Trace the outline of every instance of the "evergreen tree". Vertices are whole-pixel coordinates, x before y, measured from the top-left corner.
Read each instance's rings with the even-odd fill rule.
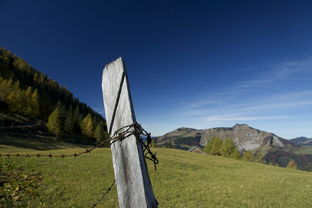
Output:
[[[80,125],[82,121],[81,117],[82,117],[80,113],[79,106],[78,104],[73,112],[73,132],[77,134],[80,134],[81,133],[81,129]]]
[[[49,131],[57,136],[57,137],[62,135],[63,134],[62,123],[62,116],[61,114],[62,112],[59,106],[57,106],[53,112],[52,112],[48,118],[48,121],[47,126]]]
[[[66,117],[65,115],[64,128],[65,132],[69,135],[72,135],[74,132],[74,122],[72,108],[71,106],[68,111],[65,113]]]
[[[40,115],[40,111],[39,96],[38,91],[36,88],[33,93],[31,95],[31,105],[32,109],[31,113],[32,117],[36,118],[37,117]]]
[[[205,152],[209,154],[216,155],[220,155],[220,148],[222,144],[222,140],[221,139],[217,137],[214,137],[210,140],[209,141],[204,149]]]
[[[32,87],[27,87],[26,91],[24,91],[25,99],[24,97],[25,101],[25,104],[24,102],[23,109],[24,115],[28,116],[33,117],[32,113],[33,109],[31,98],[33,92]]]
[[[2,78],[1,76],[0,78],[0,99],[3,101],[5,101],[5,99],[7,96],[9,92],[8,80],[7,82],[7,80]]]
[[[81,125],[81,129],[83,134],[89,137],[93,137],[93,128],[94,128],[93,124],[93,120],[90,114],[89,114],[82,120]]]
[[[24,102],[23,103],[25,97],[23,96],[23,92],[20,90],[16,90],[11,91],[7,97],[7,99],[6,99],[9,106],[9,110],[12,112],[17,113],[22,113],[22,109]]]
[[[28,86],[30,87],[27,87],[26,92],[25,94],[27,95],[25,96],[30,98],[32,96],[33,92],[33,91],[32,87]]]
[[[56,81],[52,80],[40,72],[34,69],[27,63],[7,50],[0,47],[0,110],[6,113],[23,115],[24,117],[31,118],[40,118],[47,122],[47,126],[50,126],[50,132],[54,132],[58,135],[65,133],[69,134],[74,132],[77,136],[81,135],[81,124],[86,115],[90,114],[93,121],[86,123],[89,123],[85,129],[88,135],[93,137],[95,132],[92,131],[100,123],[105,124],[104,118],[99,114],[93,111],[90,107],[85,104],[80,102],[78,98],[74,98],[72,94],[65,88],[59,85]],[[71,106],[76,107],[72,116],[65,116],[65,110]],[[59,118],[54,120],[54,124],[52,125],[50,116]],[[51,115],[58,107],[57,117],[55,114]],[[55,125],[59,123],[62,125]],[[72,128],[72,122],[73,124],[73,131]],[[93,128],[87,128],[91,126]]]
[[[236,146],[232,139],[224,139],[222,142],[221,146],[220,147],[220,153],[222,156],[229,157],[233,154],[236,149]]]
[[[106,136],[105,133],[105,131],[102,123],[99,123],[96,127],[94,133],[94,137],[96,138],[97,142],[101,142],[106,139],[108,139],[104,136]]]

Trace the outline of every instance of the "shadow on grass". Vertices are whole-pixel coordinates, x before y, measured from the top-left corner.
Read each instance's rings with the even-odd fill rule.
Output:
[[[51,137],[43,138],[36,136],[27,137],[27,136],[22,137],[17,135],[16,136],[10,135],[11,136],[5,135],[0,135],[0,150],[10,149],[11,148],[5,146],[11,146],[16,148],[20,148],[38,150],[48,150],[61,149],[70,148],[81,147],[85,147],[85,146],[77,144],[64,142],[56,141],[52,141]]]

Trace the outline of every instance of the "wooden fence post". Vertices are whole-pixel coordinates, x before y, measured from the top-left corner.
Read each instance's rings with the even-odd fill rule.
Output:
[[[121,141],[119,140],[111,144],[112,156],[119,203],[120,207],[125,208],[156,208],[158,204],[153,192],[141,144],[137,142],[137,138],[133,135]],[[122,58],[119,58],[106,66],[103,71],[102,85],[104,105],[108,131],[110,136],[113,136],[114,132],[122,127],[132,124],[136,121],[131,98],[126,70]]]

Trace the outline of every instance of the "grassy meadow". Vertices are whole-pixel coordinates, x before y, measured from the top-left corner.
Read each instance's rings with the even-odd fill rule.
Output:
[[[162,148],[153,148],[157,153],[160,163],[155,172],[152,164],[148,162],[150,175],[153,185],[154,192],[159,202],[159,207],[223,207],[251,207],[255,208],[274,207],[292,208],[297,207],[312,207],[312,173],[308,172],[271,166],[262,164],[242,161],[215,156],[202,155],[178,150]],[[92,207],[92,203],[101,197],[101,192],[113,182],[113,173],[110,149],[106,148],[96,149],[89,155],[83,155],[77,158],[5,158],[1,157],[0,161],[8,161],[16,164],[26,170],[34,170],[42,175],[42,181],[40,187],[40,195],[33,200],[32,207],[75,208]],[[104,201],[98,204],[98,207],[118,207],[116,192],[115,186]],[[45,152],[58,154],[76,152],[82,148],[68,148],[57,150],[50,150]],[[1,154],[14,151],[14,147],[6,145],[0,145]],[[18,147],[17,151],[39,152],[32,149]]]

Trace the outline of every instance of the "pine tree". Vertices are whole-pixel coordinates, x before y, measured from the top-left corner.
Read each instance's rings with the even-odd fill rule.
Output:
[[[57,137],[62,135],[63,134],[62,123],[62,119],[61,110],[59,106],[57,106],[53,112],[52,112],[48,118],[48,121],[47,126],[49,131],[57,136]]]
[[[221,139],[217,137],[213,137],[207,144],[205,148],[204,149],[205,152],[209,154],[216,155],[220,155],[220,148],[222,144],[222,140]]]
[[[105,138],[105,131],[102,123],[99,123],[95,129],[94,134],[95,139],[96,137],[97,142],[100,142],[108,138]]]
[[[232,139],[224,139],[222,142],[220,149],[220,153],[222,156],[229,157],[233,154],[236,149],[235,143],[234,143]]]
[[[66,117],[65,115],[64,128],[65,132],[69,135],[72,135],[74,132],[74,122],[72,108],[71,106],[68,111],[65,113]]]
[[[25,94],[27,95],[25,96],[30,98],[32,96],[33,92],[33,91],[32,87],[28,86],[30,87],[27,87],[26,92]]]
[[[31,105],[32,109],[31,113],[32,117],[36,118],[37,117],[40,115],[40,111],[39,96],[38,91],[39,90],[35,89],[31,96]]]
[[[94,128],[93,124],[93,120],[90,114],[89,114],[82,120],[81,125],[81,129],[83,134],[89,137],[93,137],[93,128]]]
[[[24,115],[31,117],[33,117],[32,114],[33,107],[32,104],[31,97],[33,92],[32,87],[29,86],[24,92],[25,98],[24,97],[25,102],[23,106],[23,109]]]
[[[78,104],[73,112],[73,132],[77,134],[80,134],[81,133],[81,129],[80,125],[82,121],[80,111],[79,106]]]
[[[1,76],[0,79],[0,99],[3,101],[5,101],[5,97],[6,98],[9,91],[8,84],[7,80],[2,78]]]
[[[20,90],[14,89],[16,90],[11,91],[7,97],[7,99],[6,100],[9,106],[9,110],[12,112],[17,113],[23,113],[22,109],[25,102],[24,103],[25,96],[23,95],[24,93]]]

